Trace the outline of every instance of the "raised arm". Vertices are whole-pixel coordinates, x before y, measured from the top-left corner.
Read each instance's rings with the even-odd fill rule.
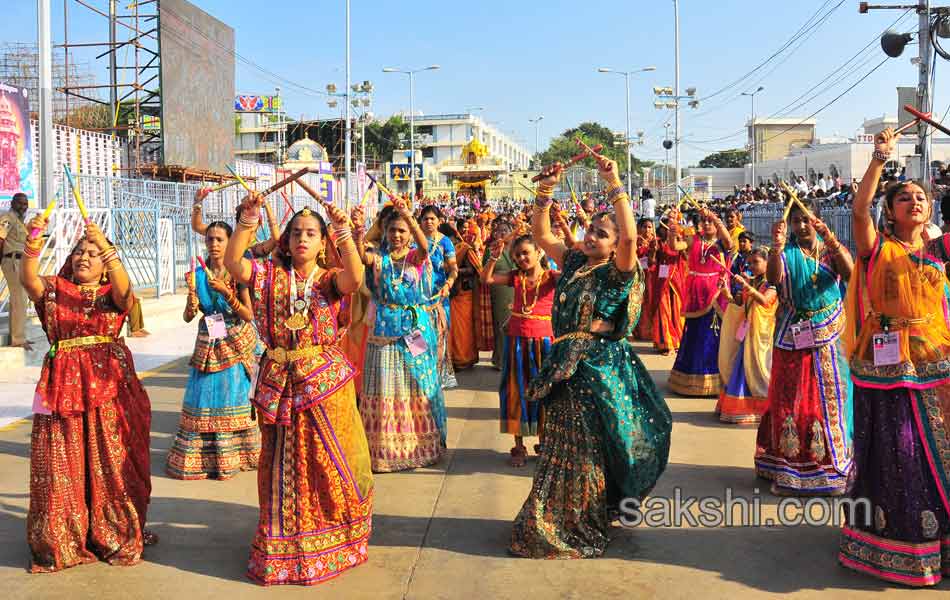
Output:
[[[428,249],[428,242],[423,231],[414,217],[412,212],[406,203],[400,200],[396,204],[396,210],[404,219],[407,223],[413,236],[416,245],[415,260],[415,264],[419,265],[424,263],[428,258],[429,254]]]
[[[44,245],[43,233],[49,223],[38,214],[27,224],[27,228],[30,232],[38,228],[39,232],[36,237],[27,239],[21,261],[21,266],[19,276],[20,282],[30,300],[35,303],[42,298],[45,288],[43,281],[39,274],[39,257]]]
[[[532,216],[532,236],[536,244],[562,269],[565,255],[568,249],[566,245],[552,233],[550,223],[550,211],[553,200],[553,192],[561,176],[562,170],[562,163],[557,163],[547,167],[540,173],[543,177],[538,184],[535,206]]]
[[[244,251],[249,244],[258,226],[260,217],[260,209],[263,198],[260,194],[252,193],[244,198],[240,206],[238,222],[234,232],[229,239],[224,256],[224,265],[234,279],[240,284],[249,285],[252,277],[252,266],[250,261],[244,257]]]
[[[716,226],[717,232],[717,236],[726,253],[730,252],[734,249],[735,243],[721,218],[713,212],[708,209],[703,209],[702,216],[713,221]]]
[[[635,218],[630,202],[623,185],[619,178],[617,164],[608,158],[595,153],[594,157],[598,164],[598,171],[607,188],[607,201],[613,204],[618,229],[617,236],[617,248],[614,262],[618,271],[625,273],[631,272],[638,263],[636,248],[637,242],[637,232]]]
[[[342,270],[336,277],[336,287],[338,292],[345,295],[358,291],[364,277],[364,266],[353,240],[353,234],[349,218],[344,211],[330,204],[326,204],[325,207],[331,222],[331,233],[336,247],[339,253]]]
[[[766,275],[768,282],[777,287],[781,285],[784,279],[784,273],[782,257],[787,240],[787,224],[783,219],[774,223],[772,227],[772,246],[769,256]]]
[[[186,305],[183,314],[183,321],[190,323],[195,317],[199,310],[199,303],[196,290],[194,278],[194,272],[190,271],[185,274],[185,278],[188,290]]]
[[[871,160],[855,194],[852,212],[852,233],[857,251],[859,256],[867,255],[872,251],[877,238],[877,234],[871,213],[871,204],[876,191],[882,172],[894,149],[899,135],[895,135],[893,128],[888,128],[876,135],[874,140],[875,148]]]
[[[115,305],[123,312],[130,310],[134,302],[132,290],[128,275],[119,257],[115,248],[104,236],[97,224],[88,222],[85,229],[85,237],[99,249],[104,268],[111,285],[111,297]]]
[[[833,233],[824,222],[818,219],[813,219],[812,224],[816,231],[823,239],[828,250],[831,254],[837,273],[846,280],[850,280],[854,265],[851,255],[847,248],[843,246]]]
[[[193,204],[191,218],[191,226],[193,231],[203,236],[206,234],[207,226],[203,221],[203,202],[211,192],[211,188],[203,188],[196,191]]]
[[[501,257],[504,247],[504,241],[499,239],[492,244],[490,250],[491,253],[485,266],[481,273],[480,278],[481,282],[486,285],[503,285],[508,283],[509,279],[509,274],[496,276],[494,273],[497,262]]]

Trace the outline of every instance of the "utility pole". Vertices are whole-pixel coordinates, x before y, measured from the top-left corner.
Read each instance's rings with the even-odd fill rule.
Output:
[[[37,0],[38,27],[39,97],[39,193],[38,204],[45,209],[55,196],[54,165],[53,155],[52,98],[53,91],[52,78],[52,45],[50,0]]]
[[[675,119],[674,136],[674,171],[675,197],[678,203],[680,197],[679,183],[681,179],[680,160],[680,141],[681,137],[680,108],[680,56],[679,33],[679,19],[678,0],[673,0],[674,10],[674,42],[675,46],[674,87],[675,104],[674,111]]]
[[[755,107],[755,95],[765,89],[764,86],[759,86],[755,91],[749,92],[743,92],[741,96],[749,96],[751,99],[751,132],[752,136],[751,161],[751,181],[753,189],[757,188],[757,184],[755,176],[755,169],[757,146],[757,139],[755,125],[755,118],[756,114]]]
[[[352,126],[350,98],[351,73],[350,54],[350,0],[346,0],[345,11],[346,26],[345,35],[346,40],[345,57],[345,98],[346,106],[345,145],[345,170],[343,206],[348,210],[351,197],[351,173],[352,161],[351,144]]]

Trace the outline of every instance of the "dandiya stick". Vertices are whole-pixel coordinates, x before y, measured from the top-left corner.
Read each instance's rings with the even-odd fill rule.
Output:
[[[702,211],[703,207],[684,189],[680,185],[676,186],[679,188],[683,195],[684,199],[694,206],[697,210]]]
[[[894,131],[894,134],[897,135],[901,134],[905,131],[915,126],[920,122],[920,118],[915,118],[915,119]]]
[[[304,175],[312,171],[308,168],[302,168],[267,188],[260,194],[266,196],[276,191],[297,180]]]
[[[933,120],[930,115],[922,112],[908,104],[904,104],[903,109],[911,114],[921,121],[928,124],[942,132],[950,136],[950,129]]]
[[[562,169],[569,167],[589,157],[594,153],[599,152],[603,149],[603,145],[600,144],[596,145],[592,148],[588,146],[578,139],[577,142],[585,148],[585,151],[572,157],[568,162],[562,165]],[[532,182],[536,183],[545,177],[541,173],[532,178]]]
[[[226,167],[240,184],[243,186],[248,193],[253,193],[254,191],[247,183],[230,165],[226,165]]]
[[[376,186],[394,202],[398,199],[398,197],[376,180],[377,179],[367,172],[367,175],[370,179]]]
[[[214,279],[213,273],[208,268],[203,258],[199,254],[196,259],[200,264],[204,270],[208,279]]]
[[[50,215],[55,207],[57,200],[55,196],[52,201],[48,205],[44,211],[41,216],[44,221],[48,221]],[[40,228],[35,228],[30,231],[29,238],[32,240],[36,239],[40,233]]]
[[[64,165],[63,169],[66,176],[74,197],[83,219],[87,223],[89,223],[89,219],[88,212],[73,178],[71,171],[68,166]]]
[[[211,192],[216,192],[220,191],[241,183],[240,181],[236,180],[211,188]]]
[[[370,193],[375,185],[375,184],[371,183],[371,185],[367,187],[367,189],[361,198],[358,206],[363,207],[366,203],[369,197]]]
[[[293,215],[295,211],[293,206],[286,194],[283,190],[280,190],[280,193],[284,200],[287,207],[283,216],[281,224],[282,225],[287,221],[289,217]]]

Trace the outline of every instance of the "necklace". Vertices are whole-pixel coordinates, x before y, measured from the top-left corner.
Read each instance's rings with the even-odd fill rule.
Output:
[[[312,285],[319,266],[316,264],[306,279],[304,290],[304,294],[305,298],[298,298],[297,275],[295,268],[291,265],[288,274],[290,281],[290,307],[291,315],[285,322],[285,327],[291,331],[297,331],[303,329],[308,322],[309,310],[312,298]]]
[[[815,266],[814,271],[810,278],[812,282],[813,289],[818,289],[818,278],[821,252],[822,244],[816,240],[815,247],[814,249],[805,249],[799,244],[799,250],[802,252],[803,256],[811,259],[815,261]]]
[[[568,285],[572,284],[575,280],[585,277],[590,274],[596,269],[608,263],[607,258],[592,265],[578,269],[572,276],[570,280],[568,281]]]
[[[537,279],[534,288],[534,294],[532,302],[528,304],[527,294],[528,280],[526,274],[521,274],[522,308],[522,313],[527,314],[531,314],[539,299],[540,292],[540,288],[546,277],[546,272],[542,271],[541,275]]]
[[[706,253],[708,249],[710,249],[715,245],[715,240],[711,241],[707,246],[706,240],[704,238],[700,238],[701,246],[701,250],[700,263],[704,265],[707,261]]]
[[[916,262],[915,277],[918,289],[917,297],[920,297],[920,286],[922,285],[924,258],[924,251],[927,244],[921,243],[920,247],[916,247],[911,243],[905,242],[894,234],[894,239],[898,242],[907,254],[909,259],[912,255],[916,255]],[[912,258],[910,262],[915,262]]]

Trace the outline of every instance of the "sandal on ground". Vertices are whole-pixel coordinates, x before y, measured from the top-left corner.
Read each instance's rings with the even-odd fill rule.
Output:
[[[159,541],[159,537],[154,532],[147,530],[143,530],[143,542],[145,546],[151,546],[156,545]]]
[[[514,467],[524,467],[526,464],[526,460],[527,452],[525,448],[513,447],[510,451],[510,455],[509,464]]]

